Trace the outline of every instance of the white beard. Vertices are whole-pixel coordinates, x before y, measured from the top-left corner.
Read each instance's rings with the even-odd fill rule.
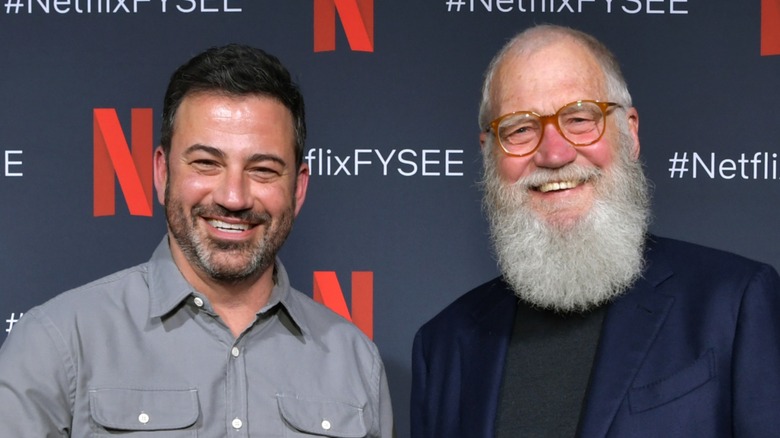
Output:
[[[484,205],[490,221],[492,239],[499,267],[505,279],[517,296],[535,306],[562,312],[583,312],[609,301],[623,292],[640,276],[643,266],[644,241],[649,221],[649,204],[648,185],[640,163],[629,156],[628,137],[623,135],[612,167],[608,171],[571,165],[557,170],[538,170],[532,175],[509,185],[503,183],[497,173],[490,150],[484,154]],[[531,210],[527,184],[530,179],[535,186],[544,181],[577,179],[565,176],[588,176],[595,189],[595,199],[590,211],[576,222],[564,224],[548,223]]]

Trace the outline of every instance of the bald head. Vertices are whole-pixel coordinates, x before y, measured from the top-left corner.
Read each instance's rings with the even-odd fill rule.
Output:
[[[598,65],[600,78],[592,78],[598,81],[602,81],[608,100],[616,102],[626,107],[632,107],[631,97],[617,61],[611,51],[600,42],[588,34],[570,28],[553,25],[540,25],[525,30],[514,37],[495,55],[486,72],[482,90],[482,97],[479,114],[479,125],[482,130],[498,115],[495,106],[495,98],[499,82],[506,80],[506,75],[499,74],[506,61],[529,56],[547,47],[569,41],[593,58],[594,65]],[[559,61],[565,62],[565,58]]]

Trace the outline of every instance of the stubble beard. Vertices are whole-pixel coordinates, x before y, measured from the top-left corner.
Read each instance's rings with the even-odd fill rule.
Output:
[[[501,181],[489,149],[484,154],[483,204],[489,219],[492,241],[500,271],[517,296],[534,306],[563,313],[588,311],[613,299],[629,288],[642,273],[644,243],[649,221],[649,197],[648,184],[640,162],[629,155],[631,138],[626,134],[621,134],[615,160],[608,171],[571,165],[558,170],[538,170],[535,174],[507,185]],[[542,180],[551,181],[572,179],[571,177],[589,178],[594,187],[594,203],[584,216],[575,221],[547,222],[532,210],[528,184],[530,178],[535,186]]]
[[[292,228],[294,215],[295,201],[277,217],[273,218],[266,212],[261,213],[250,211],[232,212],[218,205],[197,205],[191,209],[189,218],[185,213],[181,200],[170,195],[168,187],[165,188],[165,211],[170,231],[189,263],[213,280],[225,284],[236,284],[258,277],[275,263],[275,258],[277,254]],[[199,233],[199,219],[202,215],[220,217],[231,217],[267,228],[260,240],[239,242],[215,240]]]

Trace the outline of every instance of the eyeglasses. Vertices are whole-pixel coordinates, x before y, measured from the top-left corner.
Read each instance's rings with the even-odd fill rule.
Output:
[[[502,149],[509,155],[520,157],[532,154],[538,149],[544,134],[544,127],[551,122],[565,139],[577,147],[591,145],[600,140],[604,133],[606,125],[605,121],[609,109],[613,107],[623,107],[617,103],[588,100],[581,100],[566,104],[554,114],[542,116],[534,112],[526,111],[515,112],[503,115],[492,121],[485,129],[486,133],[492,131]]]

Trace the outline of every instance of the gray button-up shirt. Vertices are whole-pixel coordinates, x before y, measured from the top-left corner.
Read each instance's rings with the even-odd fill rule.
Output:
[[[268,303],[257,315],[256,321],[236,339],[213,311],[207,298],[190,287],[175,265],[165,238],[148,262],[62,294],[26,313],[0,348],[0,437],[94,437],[118,434],[133,436],[198,437],[388,437],[392,436],[392,411],[384,368],[375,345],[350,323],[291,287],[283,265],[276,260],[276,283]]]

